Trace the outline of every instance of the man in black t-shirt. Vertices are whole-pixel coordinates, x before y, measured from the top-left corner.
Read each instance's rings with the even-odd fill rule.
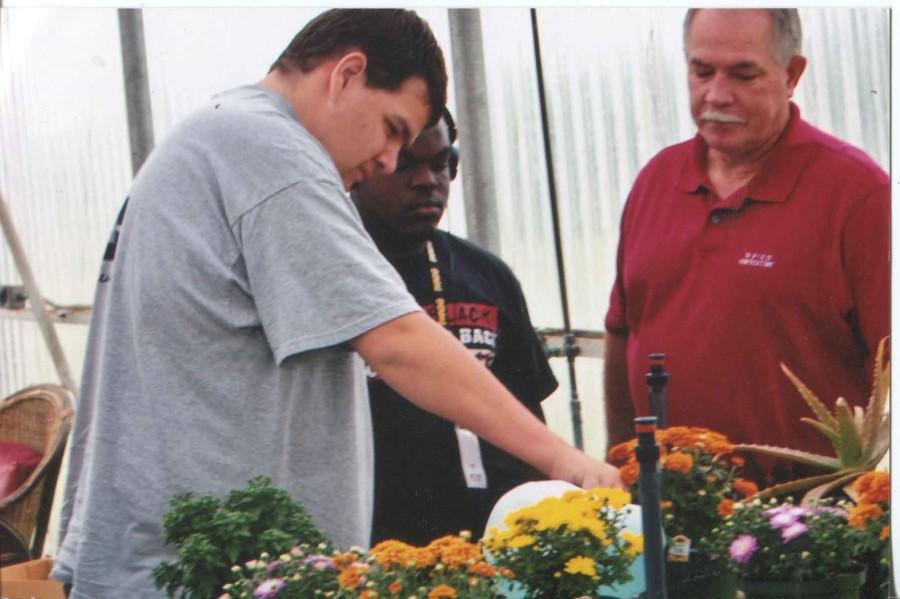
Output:
[[[558,387],[531,323],[520,285],[508,266],[494,255],[469,242],[437,229],[448,199],[450,181],[455,177],[458,160],[455,147],[456,129],[448,111],[437,125],[422,132],[413,144],[401,151],[395,173],[375,175],[356,186],[351,193],[366,226],[379,248],[399,272],[412,295],[431,316],[455,336],[531,411],[543,420],[540,402]],[[390,538],[421,545],[439,536],[469,530],[476,538],[483,534],[485,523],[494,504],[509,489],[525,482],[544,478],[539,472],[466,431],[407,402],[370,372],[369,383],[375,442],[375,497],[372,544]]]

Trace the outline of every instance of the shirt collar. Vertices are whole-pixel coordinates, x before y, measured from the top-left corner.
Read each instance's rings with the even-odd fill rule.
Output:
[[[784,132],[774,147],[758,173],[747,185],[745,195],[752,200],[768,202],[782,202],[786,200],[795,186],[806,164],[811,156],[812,146],[801,149],[810,139],[811,126],[800,118],[800,110],[795,103],[791,102],[789,120]],[[712,189],[706,170],[706,144],[698,132],[690,142],[690,150],[687,155],[677,186],[680,190],[690,193]]]

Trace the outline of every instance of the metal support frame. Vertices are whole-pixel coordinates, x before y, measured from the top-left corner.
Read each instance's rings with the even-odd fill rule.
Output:
[[[8,210],[2,195],[0,193],[0,225],[6,238],[16,266],[21,277],[31,308],[33,316],[38,325],[47,346],[62,385],[77,394],[77,387],[50,317]]]
[[[128,122],[132,170],[135,175],[154,147],[154,135],[142,16],[142,9],[118,9],[118,15],[126,106]]]
[[[560,221],[553,164],[552,144],[550,139],[548,110],[545,91],[536,8],[530,10],[538,90],[546,164],[556,256],[557,269],[563,320],[566,337],[571,336],[572,332],[566,282],[565,267],[561,237]],[[577,379],[575,369],[575,352],[567,350],[567,358],[570,388],[570,407],[573,430],[574,445],[579,449],[583,449],[583,432],[581,404],[577,387]]]
[[[460,145],[461,163],[464,173],[462,179],[466,208],[467,238],[498,255],[500,248],[498,218],[495,191],[491,131],[484,59],[480,9],[448,9],[451,38],[457,118],[461,141]]]
[[[570,358],[579,357],[600,359],[604,358],[604,345],[605,333],[601,331],[574,329],[568,330],[557,328],[537,328],[535,331],[542,344],[546,356],[553,358]]]

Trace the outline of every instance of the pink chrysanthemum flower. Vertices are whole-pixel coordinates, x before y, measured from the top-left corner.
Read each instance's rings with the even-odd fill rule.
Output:
[[[799,536],[805,533],[808,529],[807,525],[799,521],[781,529],[781,533],[783,541],[786,542],[790,541]]]
[[[729,545],[729,556],[736,562],[742,564],[746,563],[758,549],[758,541],[753,535],[740,535]]]
[[[279,578],[272,578],[263,580],[255,590],[253,594],[256,599],[273,599],[281,590],[285,584],[283,579]]]

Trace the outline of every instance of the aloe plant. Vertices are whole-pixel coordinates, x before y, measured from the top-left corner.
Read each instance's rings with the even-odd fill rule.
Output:
[[[888,451],[890,444],[890,420],[887,411],[890,381],[890,361],[885,359],[886,337],[879,342],[874,362],[873,389],[866,408],[859,406],[850,406],[844,398],[837,398],[833,414],[816,396],[783,362],[781,368],[792,382],[818,419],[801,418],[801,420],[829,438],[835,450],[835,456],[827,456],[789,448],[768,445],[746,444],[735,445],[735,450],[747,450],[822,468],[826,473],[799,479],[770,487],[759,492],[755,497],[761,498],[795,493],[809,489],[804,495],[803,502],[807,504],[817,501],[836,488],[850,483],[863,473],[876,467]]]

